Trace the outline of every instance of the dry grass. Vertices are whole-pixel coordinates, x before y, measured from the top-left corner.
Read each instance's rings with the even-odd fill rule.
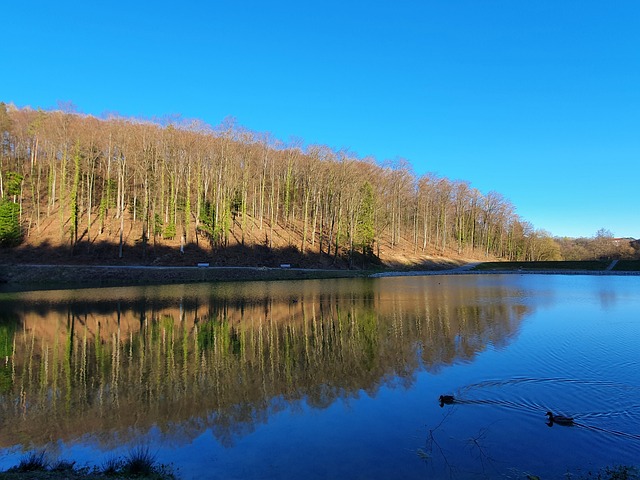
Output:
[[[151,480],[173,480],[177,478],[169,467],[157,463],[155,457],[146,446],[139,446],[133,448],[124,459],[114,457],[108,460],[100,467],[89,467],[75,468],[75,462],[63,460],[49,461],[45,451],[35,451],[27,453],[20,461],[18,465],[0,473],[0,480],[59,480],[63,479],[74,480],[86,479],[91,480],[101,479],[120,480],[130,479]]]

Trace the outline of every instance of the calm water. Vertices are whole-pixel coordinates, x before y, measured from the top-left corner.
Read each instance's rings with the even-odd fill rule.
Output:
[[[147,445],[160,461],[172,464],[182,478],[364,478],[522,478],[525,472],[556,479],[568,471],[580,474],[609,465],[640,463],[640,277],[499,275],[471,275],[342,280],[187,285],[0,294],[0,470],[17,464],[25,448],[46,448],[49,453],[95,466],[138,445]],[[576,427],[546,426],[546,410],[575,416]],[[453,393],[460,402],[440,408],[438,396]]]

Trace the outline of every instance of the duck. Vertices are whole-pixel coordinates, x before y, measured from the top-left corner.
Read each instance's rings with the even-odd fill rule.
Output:
[[[559,415],[555,415],[550,411],[549,410],[546,414],[549,418],[549,424],[552,425],[553,423],[557,423],[557,424],[566,426],[570,426],[574,425],[574,418],[572,417],[565,416]]]
[[[440,405],[442,408],[445,404],[449,405],[454,403],[456,398],[452,395],[440,395],[439,400]]]

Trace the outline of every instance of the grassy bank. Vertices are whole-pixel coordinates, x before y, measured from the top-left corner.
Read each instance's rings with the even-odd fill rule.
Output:
[[[207,282],[269,280],[289,280],[366,277],[371,272],[360,270],[337,270],[257,267],[156,267],[134,266],[91,266],[69,265],[0,265],[0,283],[6,284],[2,290],[56,288],[149,285]]]
[[[487,272],[496,271],[537,271],[542,272],[551,271],[555,272],[572,271],[599,272],[607,271],[612,263],[609,259],[605,261],[550,261],[528,262],[488,262],[482,263],[476,266],[473,271]],[[640,271],[640,260],[619,260],[610,271],[615,272],[636,272]]]
[[[640,271],[640,260],[622,260],[617,263],[613,269],[613,271]]]
[[[392,275],[396,272],[410,273],[418,268],[398,269],[358,270],[301,268],[236,267],[132,266],[63,265],[0,265],[0,283],[3,291],[114,286],[152,285],[207,282],[288,280],[343,278],[363,278],[375,273],[387,272]],[[533,273],[585,273],[602,274],[606,273],[633,274],[640,271],[640,260],[627,260],[617,262],[613,269],[608,271],[611,261],[561,261],[539,262],[483,262],[463,273],[524,272]],[[449,272],[444,265],[429,265],[415,273],[420,274]],[[460,264],[452,264],[450,268],[453,269]]]
[[[141,446],[132,449],[124,458],[112,457],[99,466],[90,466],[76,467],[75,462],[57,459],[53,460],[48,457],[45,451],[33,451],[26,454],[17,465],[4,472],[0,472],[0,480],[23,480],[27,479],[42,480],[49,479],[53,480],[62,479],[76,480],[83,479],[124,479],[173,480],[177,478],[170,467],[158,463],[154,455],[149,451],[148,447]]]
[[[533,271],[605,271],[611,262],[591,261],[541,261],[537,262],[487,262],[477,265],[473,271],[516,271],[520,270]]]
[[[91,467],[75,467],[75,462],[60,460],[50,461],[44,451],[30,452],[23,457],[18,465],[4,472],[0,472],[0,480],[24,480],[28,479],[39,480],[99,480],[127,480],[131,479],[146,480],[175,480],[179,478],[170,467],[157,463],[155,458],[149,451],[147,447],[137,447],[123,458],[113,458],[106,461],[103,465]],[[602,468],[596,471],[589,470],[575,474],[567,472],[566,477],[578,480],[640,480],[640,472],[637,467],[626,465],[616,465]],[[542,480],[538,475],[523,473],[521,478],[532,480]]]

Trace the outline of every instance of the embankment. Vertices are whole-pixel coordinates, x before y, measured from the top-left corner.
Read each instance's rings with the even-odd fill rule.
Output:
[[[3,290],[14,290],[54,288],[142,285],[226,281],[273,280],[293,280],[317,278],[346,278],[366,276],[370,272],[343,270],[253,267],[196,267],[112,266],[47,265],[0,265],[0,281],[3,285]]]

